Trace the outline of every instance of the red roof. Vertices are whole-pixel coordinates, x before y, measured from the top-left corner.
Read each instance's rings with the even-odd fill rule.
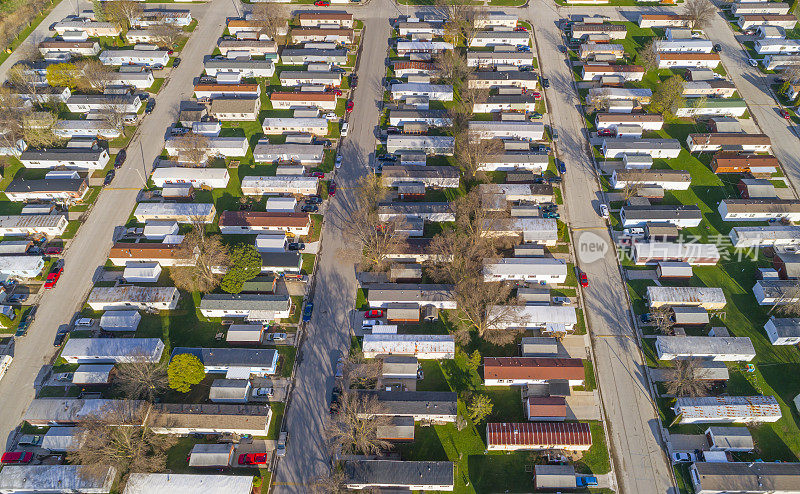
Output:
[[[194,88],[194,92],[203,91],[213,91],[236,92],[243,92],[254,93],[259,90],[258,84],[215,84],[197,84]]]
[[[636,65],[598,65],[588,64],[583,66],[585,72],[606,72],[610,73],[627,72],[645,72],[644,67]]]
[[[484,379],[517,379],[550,380],[554,379],[583,380],[585,376],[582,360],[575,358],[525,357],[484,357]]]
[[[335,101],[337,96],[332,92],[312,92],[308,91],[294,92],[279,92],[278,91],[271,93],[270,100],[299,101]]]
[[[393,63],[393,70],[404,69],[431,70],[435,70],[435,64],[430,62],[410,61],[399,61]]]
[[[487,446],[515,446],[522,450],[527,447],[550,448],[588,446],[592,444],[591,432],[588,423],[572,422],[533,422],[529,423],[487,423]]]
[[[566,401],[564,397],[558,396],[532,396],[527,399],[528,417],[541,417],[566,418]]]
[[[309,225],[309,215],[306,213],[295,212],[291,213],[267,212],[229,211],[225,211],[220,215],[219,226],[241,226],[264,227],[297,227],[301,228]]]

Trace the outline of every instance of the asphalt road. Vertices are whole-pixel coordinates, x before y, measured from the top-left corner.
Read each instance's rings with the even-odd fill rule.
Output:
[[[533,1],[528,7],[528,19],[535,20],[534,27],[542,75],[549,79],[551,86],[546,92],[548,107],[547,117],[558,132],[559,140],[555,146],[559,157],[566,165],[564,202],[579,267],[588,274],[589,285],[583,295],[594,353],[594,363],[606,418],[606,423],[619,492],[634,493],[663,493],[674,492],[671,469],[660,442],[657,413],[650,399],[642,357],[639,350],[616,257],[605,222],[598,214],[598,207],[602,201],[595,171],[588,154],[588,143],[583,132],[583,117],[580,112],[578,97],[574,90],[572,73],[559,49],[563,39],[556,23],[570,11],[557,8],[550,2]],[[586,9],[582,8],[576,11],[584,14]]]
[[[295,386],[287,413],[286,424],[288,434],[287,455],[279,461],[274,480],[274,493],[307,493],[316,477],[323,475],[329,467],[329,454],[324,437],[325,424],[329,418],[328,407],[334,382],[335,365],[340,355],[347,354],[350,344],[350,314],[354,306],[357,287],[354,264],[345,253],[347,241],[342,234],[342,224],[348,220],[350,206],[358,178],[366,174],[375,149],[375,132],[383,90],[381,84],[385,71],[384,63],[390,31],[388,17],[395,8],[391,5],[373,0],[365,7],[347,9],[365,24],[358,72],[359,82],[354,95],[355,108],[349,117],[349,133],[340,146],[343,162],[335,177],[338,187],[337,195],[330,200],[326,210],[313,300],[314,310],[296,369]]]
[[[166,130],[175,120],[179,102],[192,95],[194,78],[198,75],[204,56],[209,55],[216,40],[222,33],[227,16],[233,15],[230,0],[211,0],[202,11],[198,10],[199,24],[181,54],[183,62],[178,68],[173,70],[156,98],[157,104],[153,113],[145,117],[128,148],[128,158],[111,185],[102,191],[87,220],[80,228],[65,254],[65,269],[56,287],[42,296],[36,317],[26,336],[15,342],[12,365],[0,383],[0,403],[3,403],[0,415],[0,436],[10,442],[24,412],[34,397],[33,383],[42,366],[50,363],[56,351],[53,342],[58,329],[70,323],[74,315],[83,305],[92,285],[93,277],[105,264],[111,244],[114,228],[126,222],[136,202],[137,195],[164,145]]]

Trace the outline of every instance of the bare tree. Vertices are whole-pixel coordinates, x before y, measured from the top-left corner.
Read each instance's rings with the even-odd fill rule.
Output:
[[[620,195],[622,196],[622,200],[627,201],[631,198],[637,196],[642,188],[646,184],[640,179],[642,178],[637,178],[635,173],[628,172],[625,178],[624,185],[621,190]]]
[[[610,95],[611,91],[610,88],[602,88],[599,92],[595,92],[591,94],[587,101],[586,111],[590,113],[595,112],[604,112],[608,110],[610,103]]]
[[[473,72],[473,68],[468,65],[465,54],[457,50],[445,50],[435,56],[433,60],[436,74],[444,82],[458,88],[469,76]]]
[[[516,326],[516,322],[520,320],[519,307],[519,302],[511,297],[513,285],[499,282],[483,282],[482,277],[474,276],[457,281],[455,288],[455,297],[458,307],[455,313],[456,322],[459,326],[462,338],[464,332],[473,328],[477,330],[478,336],[493,344],[504,345],[513,341],[519,331],[507,328]]]
[[[41,76],[30,70],[23,64],[16,64],[10,68],[7,74],[7,80],[9,85],[20,93],[31,95],[34,103],[36,103],[37,96],[46,86],[46,80],[44,85]]]
[[[177,151],[179,161],[184,162],[190,166],[203,167],[207,165],[209,157],[208,146],[209,148],[209,140],[206,136],[190,132],[182,136],[174,138],[174,146]]]
[[[656,47],[657,43],[656,39],[651,39],[638,51],[639,63],[647,70],[653,70],[658,68],[658,56]]]
[[[159,23],[148,28],[156,42],[158,44],[163,47],[166,47],[170,49],[175,48],[180,40],[184,37],[184,33],[182,29],[170,23]]]
[[[701,29],[707,26],[711,22],[716,10],[713,4],[706,0],[687,0],[684,7],[683,14],[689,18],[690,26],[691,29]]]
[[[77,451],[67,453],[70,463],[84,465],[86,475],[95,478],[105,474],[105,469],[108,465],[115,467],[123,482],[131,472],[152,472],[163,471],[166,467],[167,451],[174,443],[172,436],[155,434],[151,428],[154,418],[154,412],[140,402],[121,400],[114,405],[105,407],[94,415],[83,420],[78,428],[77,434],[83,434],[84,442]]]
[[[385,221],[381,220],[378,208],[380,202],[388,197],[388,190],[381,182],[381,178],[374,174],[368,174],[358,180],[357,192],[355,198],[348,208],[349,216],[341,218],[342,228],[349,239],[348,247],[343,253],[361,262],[364,269],[382,271],[388,267],[388,255],[398,249],[407,240],[407,235],[403,230],[406,222],[398,217]]]
[[[251,15],[251,19],[259,24],[261,28],[260,34],[264,34],[274,40],[287,25],[288,17],[286,9],[282,6],[278,4],[265,2],[254,3]]]
[[[652,324],[655,326],[657,331],[663,334],[668,335],[673,334],[673,329],[674,323],[672,317],[672,312],[669,307],[663,306],[663,307],[650,308],[650,316]]]
[[[472,89],[465,89],[448,110],[449,117],[452,121],[453,131],[454,135],[467,131],[469,122],[476,111],[476,105],[485,102],[489,94],[489,90],[482,88],[474,88]]]
[[[652,112],[659,113],[666,117],[674,115],[678,108],[682,107],[684,104],[683,92],[685,83],[682,77],[678,75],[673,75],[660,83],[653,92],[649,105]]]
[[[124,107],[125,101],[121,98],[113,98],[99,110],[100,119],[106,123],[109,127],[122,133],[123,133],[127,114]]]
[[[464,176],[471,180],[485,181],[485,177],[480,171],[480,167],[485,158],[494,155],[502,154],[504,147],[502,141],[495,139],[483,139],[471,133],[467,130],[461,132],[454,136],[456,165],[462,172]]]
[[[800,316],[800,280],[794,280],[796,281],[793,285],[783,289],[769,310],[768,314],[776,313],[788,316],[795,317]]]
[[[444,28],[445,32],[445,38],[451,41],[454,45],[458,45],[463,37],[466,46],[468,46],[477,31],[475,24],[475,20],[482,14],[482,10],[480,9],[469,0],[435,0],[434,4],[437,11],[445,20]]]
[[[167,368],[166,362],[148,362],[143,359],[135,359],[139,361],[134,363],[120,364],[116,366],[116,374],[114,380],[126,397],[133,400],[145,400],[149,402],[154,402],[156,398],[168,389]]]
[[[674,366],[668,370],[665,383],[667,393],[677,396],[691,396],[693,397],[706,396],[711,388],[710,382],[703,379],[700,373],[699,359],[680,359],[674,361]]]
[[[348,390],[344,390],[339,402],[337,413],[331,416],[331,420],[325,430],[325,435],[334,454],[357,454],[372,455],[379,454],[393,446],[390,442],[378,437],[378,427],[390,425],[390,418],[386,414],[383,406],[375,396],[363,394]]]
[[[334,464],[330,470],[323,475],[317,477],[312,481],[311,492],[314,494],[345,494],[351,492],[346,486],[346,480],[344,472]]]
[[[367,359],[363,357],[363,354],[351,355],[344,363],[342,374],[343,376],[343,382],[347,383],[348,388],[370,389],[374,388],[381,376],[382,370],[382,360],[377,358]]]
[[[143,12],[142,2],[131,0],[115,0],[113,1],[105,2],[104,11],[105,18],[109,21],[118,23],[125,29],[129,28],[134,20],[140,17]]]
[[[215,289],[219,284],[222,277],[221,272],[231,265],[227,245],[222,243],[220,235],[206,233],[204,224],[199,221],[195,221],[190,232],[185,237],[176,255],[180,258],[193,259],[193,264],[189,266],[175,266],[170,269],[170,274],[174,283],[177,288],[191,292],[207,293]]]
[[[56,146],[62,143],[64,139],[55,135],[54,131],[54,127],[58,120],[57,114],[53,111],[39,111],[27,113],[23,116],[23,123],[22,136],[29,147],[51,147]]]
[[[19,140],[25,138],[25,123],[26,119],[31,113],[29,109],[24,106],[23,101],[6,87],[0,87],[0,146],[11,149],[18,149],[17,144]]]
[[[87,59],[76,62],[80,75],[78,82],[78,89],[83,92],[94,92],[101,91],[111,84],[112,80],[112,72],[109,67],[94,59]]]

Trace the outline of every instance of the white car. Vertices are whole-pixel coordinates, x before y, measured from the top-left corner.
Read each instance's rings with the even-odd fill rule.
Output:
[[[381,320],[377,319],[369,319],[363,321],[362,326],[364,328],[369,328],[375,325],[380,325],[387,324]]]
[[[339,119],[338,115],[335,114],[337,113],[330,112],[328,113],[327,113],[323,116],[329,121],[335,121]]]
[[[84,327],[90,327],[94,325],[94,320],[91,318],[80,318],[75,321],[75,326]]]
[[[645,232],[643,228],[639,227],[632,227],[634,228],[629,228],[624,230],[623,233],[631,237],[639,237],[644,236]]]
[[[674,463],[683,462],[693,462],[697,460],[697,456],[693,453],[675,452],[677,453],[672,453],[671,458]]]
[[[254,389],[254,396],[262,397],[263,396],[272,396],[274,393],[274,389],[271,387],[260,387]]]
[[[751,66],[756,67],[758,66],[758,59],[748,58],[748,62]]]
[[[341,155],[337,155],[335,161],[335,168],[340,168],[342,164],[342,159]]]
[[[604,204],[600,204],[600,214],[603,218],[608,219],[610,215],[608,205]]]
[[[341,137],[345,137],[348,135],[349,125],[348,127],[348,122],[344,122],[341,128],[341,129],[340,133]]]

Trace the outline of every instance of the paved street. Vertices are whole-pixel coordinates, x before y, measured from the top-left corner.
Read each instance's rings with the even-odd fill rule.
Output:
[[[579,250],[582,240],[588,244],[612,245],[605,223],[597,212],[600,199],[594,168],[588,157],[588,144],[583,133],[583,118],[578,109],[579,100],[573,89],[572,73],[558,47],[563,42],[556,22],[566,15],[549,3],[535,0],[528,7],[528,19],[536,19],[535,32],[543,76],[550,79],[551,88],[547,90],[548,117],[559,133],[557,149],[568,170],[565,178],[565,207],[573,235],[573,245],[579,257],[578,264],[588,275],[589,288],[584,290],[584,299],[594,352],[594,364],[606,416],[611,449],[620,492],[633,493],[672,493],[671,468],[660,444],[657,413],[651,402],[644,373],[644,366],[630,319],[629,311],[614,249],[606,249],[604,255],[593,262],[582,262]],[[574,9],[582,13],[588,8]]]
[[[58,329],[70,322],[76,311],[80,309],[92,285],[92,277],[101,270],[107,258],[114,228],[126,222],[134,206],[138,192],[152,168],[152,164],[163,148],[166,129],[174,120],[180,100],[191,96],[194,78],[198,75],[204,56],[210,54],[212,45],[222,32],[226,17],[232,15],[230,0],[212,0],[199,17],[199,25],[181,53],[183,63],[173,71],[157,97],[156,111],[145,118],[128,148],[128,161],[118,173],[112,185],[101,193],[88,219],[80,228],[65,255],[65,270],[56,288],[44,294],[34,322],[25,337],[16,342],[13,354],[14,360],[8,372],[0,382],[0,400],[3,404],[0,416],[0,437],[11,440],[10,433],[19,425],[21,417],[34,396],[33,381],[42,366],[50,362],[55,352],[52,344]]]
[[[381,80],[385,72],[384,63],[390,29],[388,22],[389,9],[376,1],[371,1],[368,12],[366,8],[350,9],[357,18],[364,20],[365,26],[359,70],[359,83],[355,93],[355,108],[349,119],[349,135],[343,141],[340,150],[343,157],[343,166],[337,171],[336,180],[340,190],[327,207],[322,239],[322,252],[318,259],[313,318],[307,329],[307,338],[302,347],[301,358],[296,369],[296,381],[287,415],[288,444],[286,457],[280,460],[275,476],[274,493],[307,493],[314,478],[324,473],[329,465],[323,433],[328,416],[328,406],[334,382],[334,368],[339,356],[349,351],[349,315],[355,303],[356,282],[353,262],[343,259],[342,250],[346,243],[341,231],[342,223],[348,220],[347,206],[354,196],[353,188],[357,179],[367,173],[368,162],[375,149],[375,130],[378,120],[378,106],[382,100]],[[381,12],[387,17],[372,17]]]

